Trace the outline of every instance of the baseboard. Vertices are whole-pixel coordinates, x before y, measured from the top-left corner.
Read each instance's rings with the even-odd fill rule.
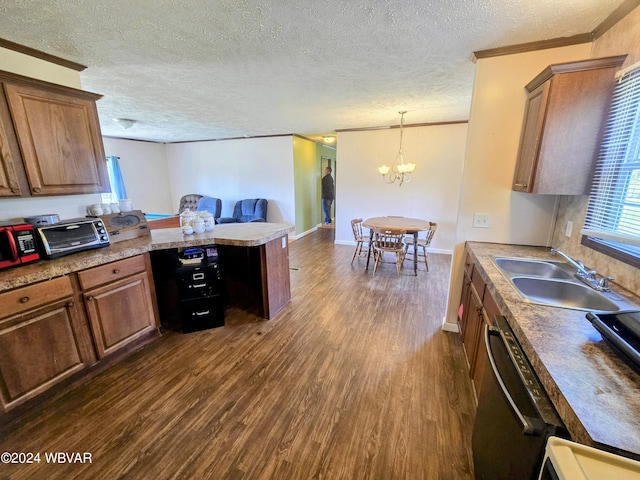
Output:
[[[459,327],[457,322],[455,323],[448,323],[445,318],[443,321],[442,326],[442,330],[449,332],[458,333],[459,333]]]
[[[316,231],[317,231],[318,227],[314,227],[306,231],[296,235],[288,235],[295,240],[297,240]]]

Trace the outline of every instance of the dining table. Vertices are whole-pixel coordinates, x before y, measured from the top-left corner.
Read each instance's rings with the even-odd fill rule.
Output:
[[[414,248],[416,248],[418,237],[418,232],[430,229],[430,222],[426,220],[397,216],[385,216],[383,217],[374,217],[366,219],[362,224],[363,227],[370,229],[370,236],[371,242],[373,242],[375,229],[387,230],[388,229],[398,229],[405,230],[407,234],[412,234],[414,237]],[[413,254],[413,265],[414,275],[417,275],[417,255]],[[370,246],[367,255],[366,271],[369,267],[370,257],[372,248]]]

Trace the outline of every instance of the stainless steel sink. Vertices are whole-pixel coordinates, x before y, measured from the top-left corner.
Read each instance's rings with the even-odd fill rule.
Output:
[[[492,257],[493,261],[513,287],[526,302],[548,306],[606,313],[636,310],[640,310],[639,306],[614,291],[600,292],[586,285],[575,277],[576,268],[568,263],[555,261],[524,258],[498,257]]]
[[[557,307],[594,311],[611,312],[620,310],[619,305],[602,294],[585,285],[564,280],[519,276],[511,277],[511,282],[520,293],[528,300],[532,302]]]
[[[551,262],[528,259],[498,257],[494,259],[495,264],[502,270],[511,274],[528,275],[546,278],[569,279],[573,278],[573,273],[558,266],[558,262]],[[567,264],[562,264],[567,267],[571,267]]]

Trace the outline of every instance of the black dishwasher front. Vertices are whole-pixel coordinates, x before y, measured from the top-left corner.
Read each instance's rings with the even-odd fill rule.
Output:
[[[566,431],[557,413],[539,382],[505,318],[496,315],[493,327],[485,326],[484,333],[489,367],[484,371],[478,396],[478,405],[472,439],[475,478],[479,480],[536,479],[543,459],[546,442],[549,436],[566,436]]]

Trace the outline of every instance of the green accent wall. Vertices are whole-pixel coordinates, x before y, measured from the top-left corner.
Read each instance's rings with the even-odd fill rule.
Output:
[[[326,165],[321,164],[322,156],[331,158],[331,165],[334,170],[335,179],[335,167],[336,149],[319,145],[314,142],[297,136],[293,136],[294,182],[295,206],[295,234],[299,235],[309,231],[322,223],[321,204],[321,178],[322,170]]]

